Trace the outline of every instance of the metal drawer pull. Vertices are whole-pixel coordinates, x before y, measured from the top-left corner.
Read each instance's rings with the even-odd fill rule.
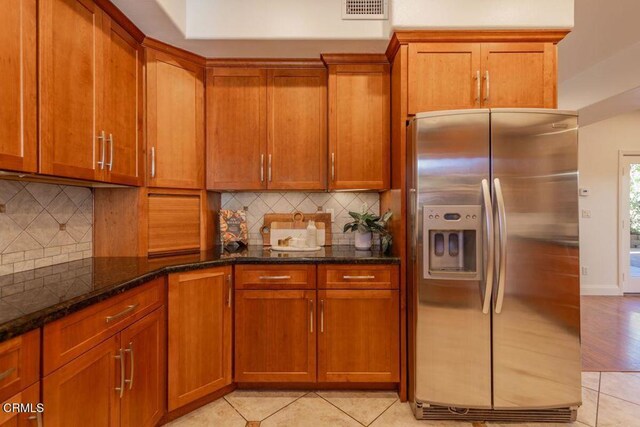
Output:
[[[104,170],[105,164],[105,143],[106,135],[105,137],[105,132],[104,129],[98,137],[98,139],[100,142],[101,159],[96,163],[99,165],[101,170]]]
[[[122,398],[124,393],[125,377],[125,371],[123,350],[122,348],[118,350],[118,355],[115,356],[116,359],[119,359],[120,363],[120,386],[115,388],[115,390],[119,392],[119,397]]]
[[[137,308],[139,304],[137,303],[132,305],[127,306],[127,308],[122,311],[121,312],[114,315],[108,316],[105,319],[106,323],[109,323],[133,311]]]
[[[335,181],[335,153],[331,153],[331,177],[332,181]]]
[[[323,333],[324,331],[324,300],[320,300],[320,332]]]
[[[280,276],[259,276],[259,279],[262,280],[286,280],[291,279],[291,276],[287,275],[284,275]]]
[[[313,333],[313,320],[314,316],[313,311],[313,300],[309,300],[310,312],[310,333]]]
[[[131,390],[133,386],[134,376],[134,368],[135,364],[134,359],[134,353],[133,344],[134,343],[130,342],[128,348],[124,350],[126,352],[130,354],[130,379],[125,379],[124,383],[129,384],[129,390]]]
[[[271,182],[272,180],[272,156],[270,153],[268,156],[268,181]]]
[[[16,369],[15,367],[12,367],[1,373],[0,374],[0,381],[1,381],[10,376]]]
[[[264,154],[261,154],[260,157],[260,181],[261,183],[264,182]]]
[[[151,147],[151,178],[155,178],[156,173],[155,156],[155,147]]]
[[[228,275],[227,277],[228,289],[228,294],[227,305],[230,309],[231,308],[232,302],[232,280],[231,275]]]
[[[343,279],[347,280],[351,279],[352,280],[362,280],[375,279],[375,276],[371,275],[355,276],[345,275],[344,274]]]
[[[110,159],[109,163],[105,164],[108,166],[108,170],[112,172],[113,162],[114,149],[113,144],[114,144],[113,139],[113,135],[111,134],[109,134],[109,139],[108,139],[110,147]]]
[[[38,423],[36,424],[38,427],[42,427],[42,413],[40,412],[38,412],[34,415],[32,415],[27,418],[30,421],[35,421]]]
[[[485,72],[486,89],[485,98],[485,102],[489,102],[490,98],[490,77],[489,72],[487,69]]]

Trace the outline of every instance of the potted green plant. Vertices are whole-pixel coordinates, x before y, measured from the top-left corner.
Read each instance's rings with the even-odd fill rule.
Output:
[[[358,213],[349,211],[349,215],[355,220],[344,225],[344,232],[350,231],[355,232],[355,246],[357,250],[370,250],[372,245],[372,233],[380,235],[383,254],[386,253],[392,244],[392,236],[386,228],[388,220],[392,217],[392,213],[390,210],[380,216],[367,212],[364,208],[362,213]]]

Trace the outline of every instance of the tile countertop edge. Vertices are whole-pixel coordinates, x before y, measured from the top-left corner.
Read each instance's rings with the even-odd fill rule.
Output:
[[[241,264],[349,264],[372,265],[400,265],[400,257],[346,257],[335,258],[330,256],[321,258],[308,257],[290,258],[265,258],[257,257],[241,257],[204,261],[190,262],[160,267],[112,286],[75,297],[71,299],[0,324],[0,343],[46,325],[47,324],[78,311],[149,282],[157,278],[170,274],[222,266]]]

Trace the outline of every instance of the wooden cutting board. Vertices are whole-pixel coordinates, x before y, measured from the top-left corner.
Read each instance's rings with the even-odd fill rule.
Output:
[[[278,214],[265,214],[263,226],[260,230],[263,238],[264,246],[271,246],[271,230],[278,230],[279,235],[281,230],[299,230],[301,232],[307,228],[309,219],[314,221],[319,232],[324,231],[324,246],[331,246],[332,242],[331,221],[331,215],[327,213],[308,213],[294,212],[296,213]]]

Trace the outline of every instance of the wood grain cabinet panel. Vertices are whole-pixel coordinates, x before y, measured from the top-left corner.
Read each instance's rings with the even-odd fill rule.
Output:
[[[241,290],[236,292],[235,311],[235,381],[240,382],[312,382],[316,381],[316,350],[315,291],[307,290]]]
[[[326,151],[327,143],[326,134],[327,130],[326,113],[326,86],[327,78],[325,69],[279,69],[268,71],[267,100],[268,138],[267,180],[269,189],[286,190],[322,190],[326,188]]]
[[[37,123],[36,44],[36,0],[15,0],[4,4],[0,19],[0,57],[2,61],[2,77],[0,81],[0,149],[0,169],[33,172],[37,172]]]
[[[42,418],[42,413],[32,412],[33,413],[25,412],[10,412],[0,411],[0,427],[26,427],[41,426],[38,421]],[[4,407],[5,404],[31,404],[34,411],[37,410],[36,406],[40,401],[40,383],[38,382],[8,399],[0,403],[0,407]]]
[[[479,43],[415,43],[409,45],[408,82],[408,111],[410,115],[425,111],[462,109],[480,107],[481,103],[481,55]]]
[[[148,253],[153,254],[196,250],[200,248],[201,240],[201,196],[194,194],[149,194],[148,199]]]
[[[320,290],[318,294],[319,309],[318,314],[318,382],[399,382],[399,341],[399,292],[395,290]]]
[[[32,384],[38,381],[40,370],[40,330],[36,329],[22,335],[0,343],[0,402],[16,394],[25,389]]]
[[[147,83],[147,125],[148,175],[147,184],[151,187],[198,189],[204,188],[204,71],[201,66],[152,49],[146,48]]]
[[[483,106],[487,107],[540,108],[556,108],[557,102],[556,94],[557,90],[556,83],[556,46],[552,43],[483,43],[482,48],[482,58],[484,71],[483,98]]]
[[[258,190],[266,188],[267,159],[266,82],[267,71],[262,69],[224,68],[209,68],[207,72],[207,188],[213,190]]]
[[[173,410],[214,392],[232,383],[232,301],[233,297],[231,267],[220,267],[204,270],[169,275],[168,308],[168,364],[169,368],[168,383],[168,409]]]
[[[343,64],[329,66],[329,168],[329,189],[335,190],[346,189],[362,189],[381,190],[389,188],[390,172],[390,77],[388,64]]]
[[[271,265],[239,265],[235,266],[235,285],[236,289],[264,289],[268,290],[281,289],[315,289],[316,285],[316,266],[307,264]]]

